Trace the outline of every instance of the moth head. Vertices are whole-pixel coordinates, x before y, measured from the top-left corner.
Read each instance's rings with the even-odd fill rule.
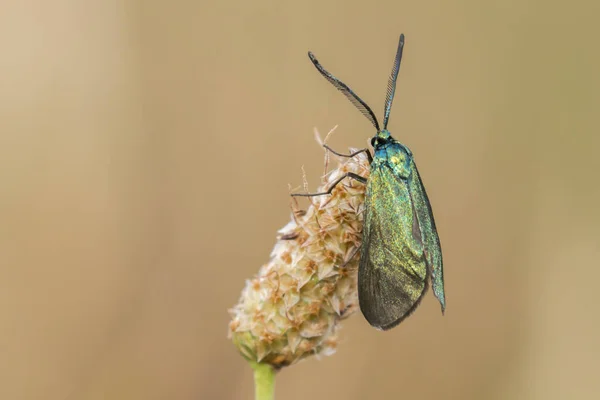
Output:
[[[371,145],[375,148],[382,146],[395,140],[391,137],[391,136],[390,132],[388,130],[384,129],[385,130],[378,131],[378,132],[371,140]]]

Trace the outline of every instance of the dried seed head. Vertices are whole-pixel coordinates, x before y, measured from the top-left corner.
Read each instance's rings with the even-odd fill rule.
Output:
[[[237,305],[230,310],[232,320],[229,325],[229,336],[244,357],[250,361],[270,364],[277,368],[290,365],[312,354],[333,354],[337,345],[337,335],[338,321],[349,316],[358,309],[357,286],[357,270],[359,257],[356,253],[361,241],[362,221],[362,209],[364,201],[365,185],[347,178],[335,187],[331,194],[310,198],[311,206],[305,211],[298,210],[293,201],[291,221],[279,231],[279,239],[272,252],[270,261],[261,267],[256,277],[247,281]],[[347,172],[352,172],[367,178],[369,171],[369,166],[366,154],[362,153],[352,158],[340,158],[338,167],[325,175],[319,192],[327,190],[334,182]],[[326,167],[330,156],[326,151],[325,161]]]

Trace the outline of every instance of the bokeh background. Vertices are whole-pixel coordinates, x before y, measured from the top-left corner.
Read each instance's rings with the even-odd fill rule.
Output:
[[[298,187],[303,164],[312,189],[318,185],[323,153],[313,139],[314,126],[324,133],[339,123],[330,145],[338,149],[364,146],[374,131],[363,117],[317,73],[305,54],[311,49],[327,68],[351,86],[380,116],[398,36],[403,31],[407,42],[389,129],[413,150],[431,199],[444,249],[448,310],[443,318],[433,295],[428,295],[418,312],[394,330],[384,333],[371,329],[359,314],[345,322],[337,355],[309,359],[278,374],[277,399],[600,399],[600,316],[598,312],[600,192],[599,185],[600,7],[596,1],[321,1],[152,1],[3,1],[0,24],[0,399],[251,399],[253,391],[252,372],[227,339],[228,309],[235,303],[244,284],[268,258],[276,233],[289,219],[288,183]]]

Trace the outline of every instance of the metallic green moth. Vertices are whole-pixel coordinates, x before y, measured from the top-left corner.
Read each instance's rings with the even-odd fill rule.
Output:
[[[313,54],[309,51],[309,57],[319,72],[352,102],[378,131],[371,141],[374,151],[373,157],[367,148],[350,155],[336,154],[349,157],[364,151],[368,155],[371,167],[368,179],[349,172],[332,185],[327,192],[319,193],[293,194],[297,196],[313,196],[330,194],[333,187],[347,177],[367,184],[365,203],[363,234],[358,275],[358,292],[361,312],[372,326],[381,330],[388,330],[399,324],[416,309],[427,290],[429,279],[433,287],[434,294],[441,304],[442,314],[446,308],[441,246],[428,197],[410,150],[391,136],[387,127],[404,45],[404,35],[401,34],[391,75],[388,82],[382,130],[371,108],[346,85],[323,68]]]

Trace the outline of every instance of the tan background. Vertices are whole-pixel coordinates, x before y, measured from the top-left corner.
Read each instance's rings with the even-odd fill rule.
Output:
[[[0,14],[0,399],[249,399],[252,395],[252,373],[227,339],[228,308],[236,302],[242,285],[267,260],[277,230],[288,221],[287,183],[300,184],[303,164],[314,189],[322,166],[322,152],[313,141],[313,126],[325,132],[340,123],[331,144],[338,149],[364,145],[372,131],[368,122],[314,70],[305,53],[312,49],[326,67],[352,86],[381,115],[387,80],[399,33],[406,33],[407,43],[390,127],[395,136],[413,149],[432,200],[445,254],[448,309],[443,319],[431,294],[416,314],[395,330],[383,334],[370,328],[359,314],[345,323],[338,354],[324,359],[311,359],[283,371],[277,381],[277,399],[600,399],[599,236],[600,58],[597,2],[529,1],[237,1],[6,1]]]

